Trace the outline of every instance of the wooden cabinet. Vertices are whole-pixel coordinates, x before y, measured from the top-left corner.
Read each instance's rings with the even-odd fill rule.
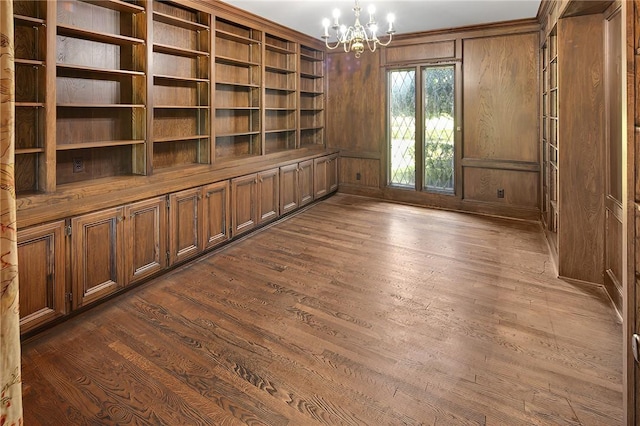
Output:
[[[300,45],[299,95],[300,103],[300,147],[324,144],[325,77],[325,69],[324,52],[304,45]]]
[[[56,1],[57,9],[56,33],[58,37],[50,44],[49,49],[55,49],[57,54],[56,87],[56,184],[60,185],[108,177],[136,174],[146,174],[145,165],[146,92],[145,88],[146,40],[146,13],[143,5],[121,2],[87,2],[75,0]]]
[[[258,224],[262,224],[276,219],[279,215],[279,168],[261,172],[257,174],[258,213]]]
[[[123,287],[125,282],[123,265],[124,253],[124,212],[122,206],[81,216],[71,219],[71,258],[73,297],[73,308],[79,308],[110,294]]]
[[[264,60],[265,76],[264,86],[265,90],[264,100],[265,120],[265,153],[267,154],[296,148],[297,113],[296,104],[296,72],[297,66],[296,43],[270,34],[265,34],[265,56]]]
[[[20,307],[20,331],[24,333],[53,320],[67,313],[66,299],[65,260],[65,221],[59,221],[18,231],[18,248]]]
[[[152,1],[153,41],[152,51],[153,77],[150,85],[153,119],[148,131],[152,135],[153,145],[153,169],[160,169],[171,167],[210,162],[210,77],[211,15],[173,2]]]
[[[229,181],[225,181],[214,183],[204,187],[202,190],[203,194],[203,218],[202,223],[204,227],[203,233],[204,239],[204,250],[212,248],[228,240],[230,237],[231,228],[229,224],[230,210],[230,188]]]
[[[216,81],[214,130],[215,134],[215,159],[220,160],[261,155],[261,132],[260,119],[262,72],[262,32],[220,17],[215,18],[215,77]]]
[[[280,211],[282,215],[312,202],[314,198],[313,179],[313,159],[302,162],[281,167],[280,170]]]
[[[127,284],[133,283],[160,271],[167,267],[167,246],[166,242],[167,232],[167,207],[166,197],[163,196],[127,205],[124,212],[125,218],[126,256],[125,262],[126,266],[126,280]]]
[[[192,257],[200,253],[203,247],[202,240],[202,228],[201,223],[203,215],[203,206],[201,192],[201,188],[194,188],[170,194],[169,199],[170,210],[169,221],[169,261],[170,265],[177,263]]]
[[[257,195],[257,175],[253,174],[233,179],[231,182],[232,198],[232,235],[236,236],[252,229],[256,227],[258,220]]]
[[[338,187],[338,163],[337,154],[334,154],[314,159],[314,195],[316,199],[335,191]]]
[[[55,20],[55,4],[42,1],[14,1],[15,90],[15,165],[17,172],[15,178],[16,191],[18,195],[39,191],[51,191],[55,185],[55,173],[54,164],[55,151],[47,143],[47,139],[55,139],[55,129],[48,128],[45,123],[55,121],[55,86],[48,82],[55,79],[55,65],[47,66],[55,63],[55,51],[46,47],[55,37],[55,25],[47,25],[51,18]]]

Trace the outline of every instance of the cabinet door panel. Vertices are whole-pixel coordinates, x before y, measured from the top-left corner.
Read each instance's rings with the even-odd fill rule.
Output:
[[[314,196],[316,199],[322,197],[328,193],[327,180],[327,167],[328,161],[327,157],[322,157],[314,159]]]
[[[18,250],[20,305],[20,329],[22,334],[67,313],[65,297],[66,290],[65,271],[65,253],[64,220],[53,223],[18,231]]]
[[[229,239],[229,228],[228,223],[230,206],[229,181],[224,181],[206,186],[203,190],[204,196],[204,217],[203,215],[205,249],[213,247]]]
[[[166,197],[159,197],[154,199],[138,202],[125,207],[125,234],[127,241],[126,264],[127,284],[132,283],[159,271],[165,268],[167,263],[166,250],[166,210]]]
[[[265,223],[275,219],[279,216],[279,169],[273,169],[271,170],[258,173],[258,180],[259,208],[258,223]]]
[[[253,174],[238,178],[232,179],[232,227],[234,236],[253,229],[257,223],[257,176]]]
[[[314,198],[313,177],[314,179],[313,170],[313,160],[308,160],[303,162],[299,163],[298,170],[298,180],[299,202],[300,207],[308,204],[312,202]]]
[[[291,165],[280,167],[280,210],[282,214],[292,211],[298,208],[299,197],[298,180],[298,164],[293,164]]]
[[[202,216],[201,207],[201,190],[199,188],[182,191],[170,195],[170,223],[169,227],[170,231],[170,261],[171,265],[189,258],[199,253],[202,249],[202,244],[200,220]]]
[[[338,158],[337,154],[333,154],[328,158],[326,180],[327,178],[327,189],[328,193],[335,192],[338,188]]]
[[[85,215],[72,219],[72,248],[73,258],[72,262],[74,295],[73,300],[73,308],[78,308],[101,298],[121,288],[124,284],[122,261],[123,257],[123,208],[115,208],[103,211]]]

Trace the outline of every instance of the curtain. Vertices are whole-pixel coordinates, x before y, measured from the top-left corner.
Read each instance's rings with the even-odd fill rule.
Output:
[[[7,426],[22,425],[22,389],[21,382],[18,292],[17,234],[14,171],[15,130],[14,123],[15,104],[14,89],[14,54],[13,1],[0,1],[0,387],[0,425]]]

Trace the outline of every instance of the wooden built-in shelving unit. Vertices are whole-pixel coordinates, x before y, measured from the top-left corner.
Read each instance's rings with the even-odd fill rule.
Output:
[[[151,133],[153,142],[152,151],[152,165],[155,170],[189,164],[209,164],[211,156],[210,115],[209,110],[211,103],[210,76],[211,14],[187,8],[177,3],[154,1],[152,15],[153,25],[152,40],[153,84],[151,88],[153,105]]]
[[[542,133],[541,137],[542,147],[542,202],[541,211],[542,221],[554,251],[557,255],[557,241],[559,216],[558,201],[558,141],[558,124],[559,120],[558,105],[558,58],[557,37],[555,29],[549,33],[542,50],[542,79],[541,84],[542,102]]]
[[[18,217],[18,263],[29,262],[29,268],[20,268],[21,330],[24,334],[164,271],[268,223],[337,189],[336,151],[327,150],[324,139],[325,67],[322,43],[224,4],[171,0],[14,0],[16,87],[16,181]]]
[[[16,30],[16,149],[17,191],[19,197],[50,193],[102,179],[152,174],[187,166],[226,164],[308,148],[324,148],[325,66],[322,44],[312,42],[275,26],[237,15],[228,6],[214,5],[208,7],[190,2],[155,0],[55,0],[46,2],[15,0],[14,22]]]

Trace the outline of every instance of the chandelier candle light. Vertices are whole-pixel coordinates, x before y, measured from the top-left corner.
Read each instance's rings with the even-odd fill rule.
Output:
[[[378,27],[375,18],[375,8],[372,4],[368,9],[369,15],[369,20],[364,27],[359,20],[361,8],[358,0],[355,0],[355,5],[353,9],[355,16],[355,22],[353,26],[346,27],[344,24],[339,23],[340,12],[337,8],[333,12],[333,25],[327,17],[323,21],[324,33],[321,38],[325,40],[326,47],[332,50],[338,48],[341,44],[346,52],[353,51],[357,59],[365,49],[365,43],[370,52],[375,52],[378,46],[387,46],[391,42],[393,34],[396,32],[393,25],[395,18],[391,13],[387,15],[388,29],[386,33],[389,39],[383,43],[377,36]],[[329,26],[335,31],[337,40],[332,46],[329,41]]]

